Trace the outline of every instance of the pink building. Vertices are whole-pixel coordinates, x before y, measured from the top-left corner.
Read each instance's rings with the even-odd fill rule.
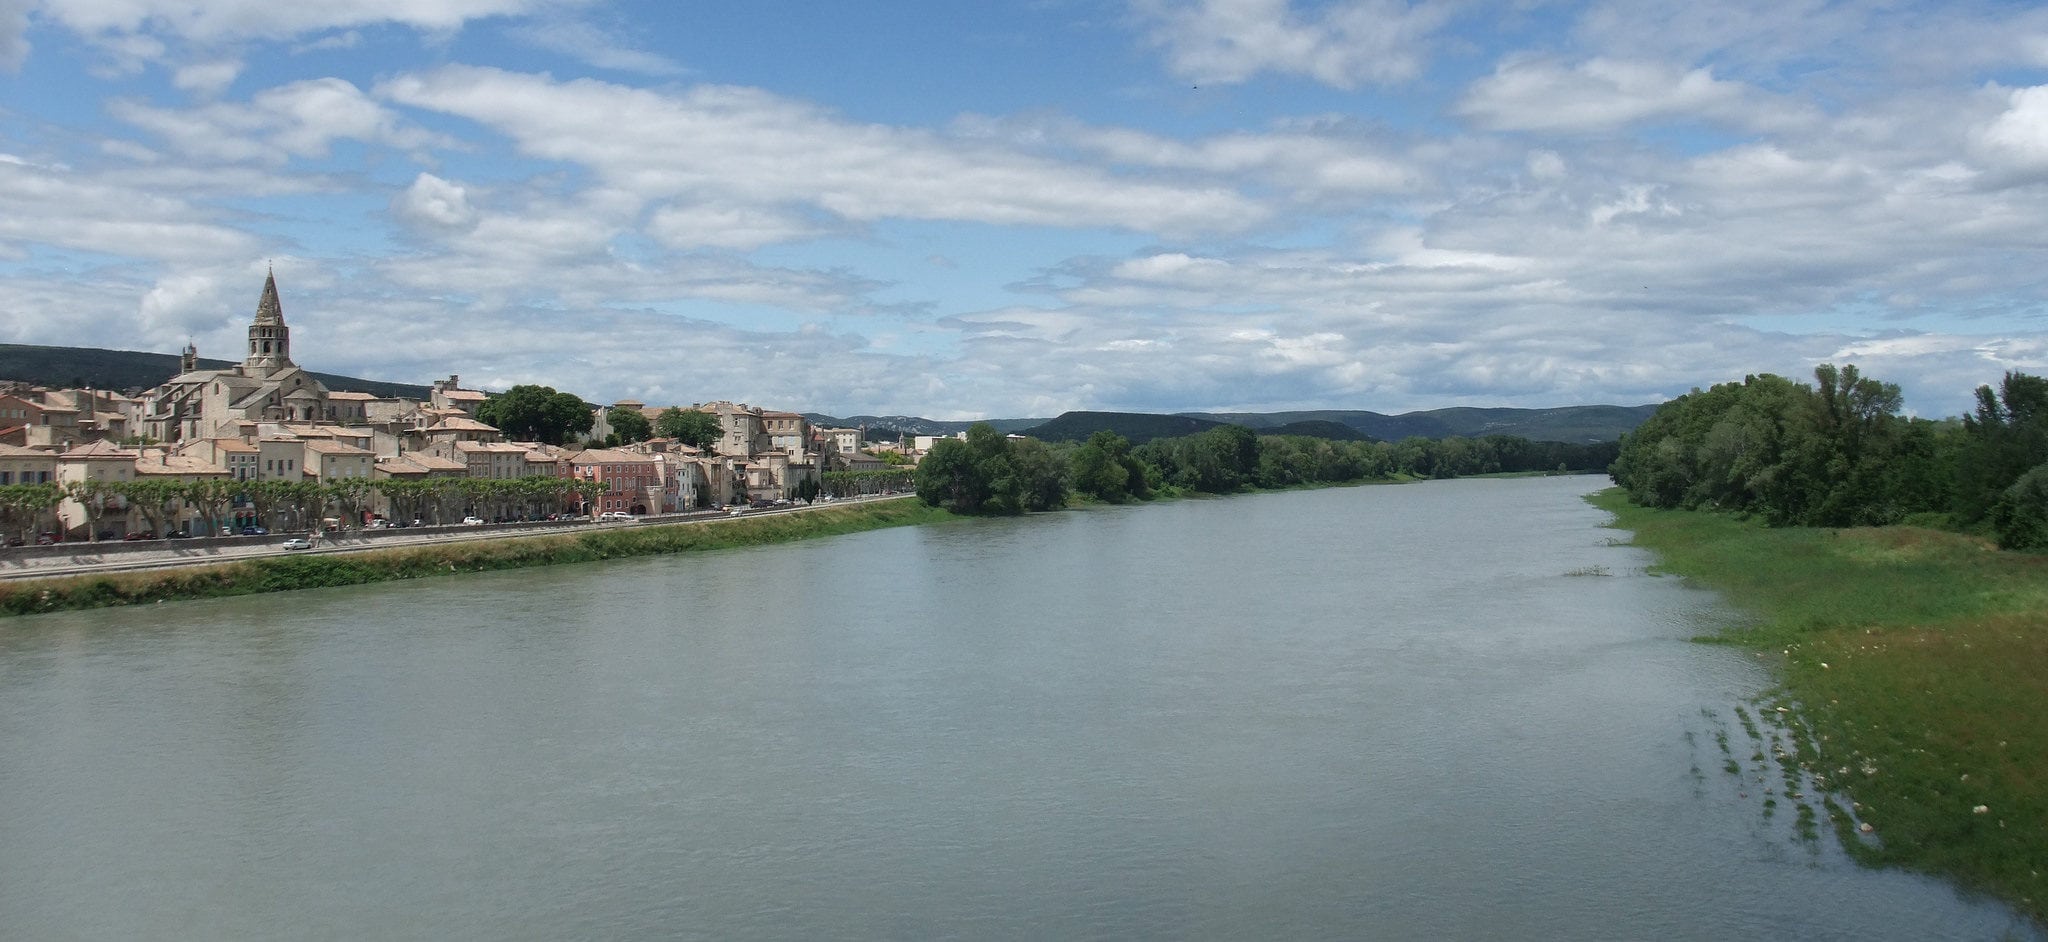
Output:
[[[620,512],[638,514],[666,512],[662,470],[654,455],[619,449],[591,449],[574,454],[571,458],[572,475],[578,479],[599,482],[607,485],[594,504],[584,509],[588,513]]]

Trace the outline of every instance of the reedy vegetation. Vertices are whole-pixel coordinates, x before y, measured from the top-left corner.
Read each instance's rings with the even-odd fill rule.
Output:
[[[668,525],[604,528],[333,554],[286,555],[157,571],[0,582],[0,616],[368,583],[649,555],[681,553],[782,542],[927,522],[945,515],[908,499],[777,514]]]
[[[1795,709],[1806,731],[1799,762],[1827,797],[1825,804],[1846,849],[1866,862],[1938,873],[2003,898],[2037,921],[2048,919],[2048,786],[2048,602],[2048,556],[1999,551],[1968,535],[1910,526],[1856,528],[1766,527],[1762,519],[1631,506],[1617,489],[1593,499],[1660,559],[1658,569],[1719,589],[1751,618],[1708,640],[1751,648],[1778,665],[1785,703]],[[1856,831],[1858,820],[1874,827],[1867,838]]]

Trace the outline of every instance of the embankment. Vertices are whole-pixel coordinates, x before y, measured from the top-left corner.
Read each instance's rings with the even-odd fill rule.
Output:
[[[0,583],[0,616],[349,585],[649,555],[681,553],[791,541],[928,522],[948,516],[915,500],[895,500],[718,521],[586,530],[577,532],[345,553],[320,553],[265,557],[237,562],[138,572],[74,576]]]
[[[1796,704],[1808,738],[1800,753],[1835,793],[1835,824],[1850,852],[1867,862],[1935,873],[2004,899],[2042,923],[2048,918],[2048,693],[2048,557],[2004,552],[1969,536],[1909,527],[1842,529],[1769,528],[1722,514],[1635,508],[1616,488],[1591,499],[1660,559],[1657,569],[1717,589],[1753,619],[1707,641],[1747,646],[1779,659],[1785,695]],[[1863,834],[1841,807],[1851,808],[1872,831]]]

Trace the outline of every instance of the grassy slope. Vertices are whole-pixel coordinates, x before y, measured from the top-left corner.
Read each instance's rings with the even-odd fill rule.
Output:
[[[341,554],[290,555],[176,569],[0,583],[0,616],[173,600],[227,596],[449,575],[459,573],[758,545],[928,522],[948,516],[913,499],[692,524],[601,529],[530,537],[472,541]]]
[[[1870,863],[1908,867],[1951,877],[2005,899],[2040,921],[2048,921],[2048,796],[2048,557],[2001,552],[1976,539],[1951,533],[1904,527],[1838,530],[1769,528],[1717,514],[1642,509],[1611,490],[1593,499],[1663,561],[1659,568],[1720,590],[1756,619],[1715,640],[1783,653],[1783,683],[1809,728],[1817,769],[1859,806],[1858,815],[1875,828],[1876,841],[1856,840],[1845,816],[1836,820],[1851,850]]]

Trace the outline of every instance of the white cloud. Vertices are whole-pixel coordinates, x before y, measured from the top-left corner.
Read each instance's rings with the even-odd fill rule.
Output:
[[[206,214],[187,202],[145,189],[131,187],[61,167],[0,160],[0,246],[52,245],[114,256],[187,263],[216,260],[255,251],[256,241],[241,232],[205,221]]]
[[[225,161],[254,161],[280,165],[295,157],[324,157],[334,142],[347,139],[412,149],[438,142],[438,137],[406,122],[348,82],[337,77],[301,81],[260,91],[247,103],[220,102],[187,109],[164,109],[133,101],[114,101],[108,110],[122,120],[158,134],[187,155]]]
[[[477,214],[468,202],[466,190],[463,186],[422,171],[405,192],[394,199],[393,210],[401,217],[434,226],[454,228],[464,228],[475,222]]]
[[[2048,85],[2011,90],[2008,107],[1980,132],[1978,139],[1979,146],[1995,159],[2010,166],[2028,170],[2048,169]]]
[[[523,14],[558,4],[558,0],[325,0],[308,3],[278,2],[274,0],[66,0],[41,0],[40,15],[86,36],[155,33],[202,41],[254,38],[288,38],[325,30],[390,23],[426,30],[452,30],[474,19]]]
[[[31,49],[27,36],[29,25],[29,12],[38,0],[0,0],[0,70],[17,71],[25,61]]]
[[[1133,11],[1146,30],[1149,42],[1163,49],[1171,72],[1194,82],[1241,83],[1263,72],[1299,75],[1339,88],[1401,82],[1414,78],[1421,72],[1433,34],[1449,20],[1449,5],[1427,2],[1411,4],[1395,0],[1343,0],[1319,5],[1313,13],[1297,11],[1288,0],[1199,0],[1191,5],[1162,0],[1133,0]]]
[[[803,240],[824,234],[827,230],[797,214],[761,207],[708,204],[667,205],[654,213],[647,224],[647,233],[663,244],[676,249],[711,248],[750,250],[767,245]]]
[[[173,76],[173,85],[181,89],[211,97],[223,93],[241,73],[243,65],[240,61],[232,59],[219,59],[185,66],[176,69]]]
[[[568,55],[599,68],[659,77],[670,77],[684,74],[687,70],[680,64],[666,57],[636,48],[630,36],[604,30],[585,22],[555,19],[514,27],[506,31],[515,39],[536,47]]]
[[[495,69],[451,67],[431,73],[401,76],[378,87],[379,94],[404,105],[467,117],[504,133],[530,156],[587,167],[611,185],[649,199],[685,196],[734,204],[804,205],[856,223],[891,218],[959,220],[1001,225],[1106,226],[1175,233],[1241,229],[1266,217],[1264,208],[1227,188],[1182,186],[1115,176],[1092,167],[1044,159],[924,131],[848,122],[817,108],[753,89],[703,85],[673,94],[584,79],[567,82]]]
[[[1674,119],[1700,119],[1753,127],[1786,121],[1785,110],[1740,83],[1718,80],[1705,68],[1683,71],[1654,63],[1596,58],[1571,67],[1552,61],[1522,59],[1503,62],[1492,75],[1475,82],[1457,108],[1457,112],[1491,129],[1574,133],[1608,131],[1645,122]]]

